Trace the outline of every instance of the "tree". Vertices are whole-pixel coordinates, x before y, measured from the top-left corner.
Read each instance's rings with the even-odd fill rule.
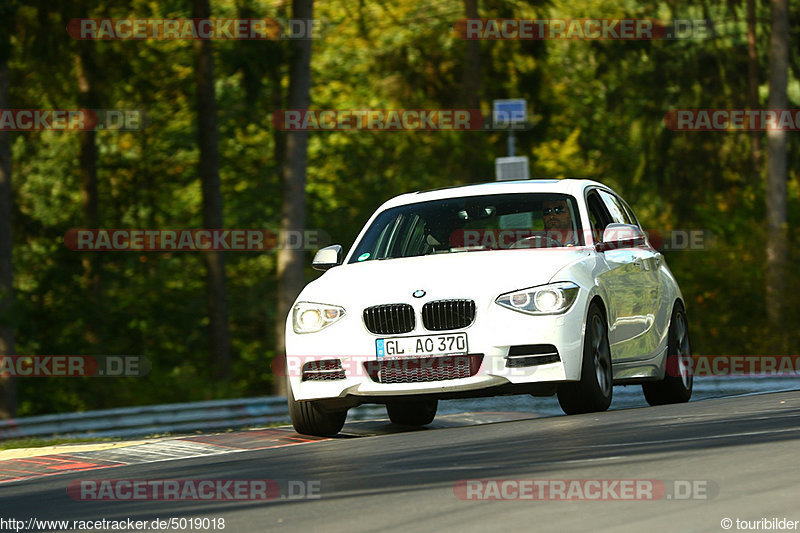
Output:
[[[84,222],[87,228],[100,228],[98,181],[98,159],[97,132],[93,129],[80,133],[79,169],[81,180],[81,199]],[[84,282],[90,319],[86,321],[86,339],[91,346],[102,346],[102,340],[97,325],[104,315],[102,309],[102,296],[101,269],[98,253],[85,253],[81,259],[84,270]],[[96,85],[97,69],[94,49],[95,43],[91,41],[79,41],[75,62],[78,87],[78,104],[81,109],[100,108]]]
[[[196,80],[197,118],[199,157],[198,170],[202,185],[202,217],[204,227],[208,229],[221,229],[223,225],[223,202],[220,185],[217,116],[214,82],[213,51],[210,40],[195,40],[194,45],[195,75]],[[217,251],[208,251],[203,254],[206,268],[206,291],[209,320],[210,349],[213,363],[219,378],[230,379],[232,369],[228,317],[228,309],[225,262],[221,252]],[[210,9],[209,0],[194,0],[192,14],[193,18],[210,18]]]
[[[784,349],[783,317],[786,286],[785,280],[787,260],[787,132],[779,129],[767,131],[768,161],[766,193],[767,229],[766,262],[766,303],[767,313],[774,336],[773,348]],[[789,13],[788,0],[772,0],[769,81],[769,109],[786,109],[788,104],[787,89],[790,38],[789,33]]]
[[[465,49],[461,87],[460,104],[469,110],[480,110],[481,84],[480,40],[464,40]],[[475,134],[466,135],[464,140],[467,146],[465,153],[465,174],[467,182],[472,182],[479,178],[479,159],[481,154],[479,147],[480,140]],[[474,20],[478,18],[478,0],[464,0],[464,11],[467,19]]]
[[[11,152],[8,132],[0,130],[0,357],[15,354],[15,335],[12,320],[12,308],[14,300],[12,254],[12,225]],[[13,19],[12,13],[13,3],[0,5],[0,110],[8,108],[8,99],[9,81],[8,60],[10,53],[10,23]],[[16,390],[14,377],[0,377],[0,419],[16,417]]]
[[[306,175],[308,136],[308,131],[292,131],[286,135],[286,159],[281,177],[282,195],[281,232],[285,234],[304,231],[306,222]],[[285,320],[295,299],[304,286],[304,250],[286,247],[278,250],[277,266],[278,290],[276,321],[276,344],[275,357],[285,357],[285,343],[284,334]],[[292,55],[290,61],[290,80],[288,102],[288,109],[309,109],[311,77],[310,71],[312,42],[309,35],[307,38],[297,39],[292,42]],[[292,0],[292,15],[294,19],[311,20],[313,11],[313,0]],[[278,379],[274,391],[278,394],[285,394],[284,380]]]
[[[758,109],[759,105],[758,88],[758,57],[756,43],[756,11],[755,0],[746,0],[747,43],[748,55],[748,77],[747,106],[751,109]],[[760,136],[759,132],[755,131],[750,134],[751,148],[751,155],[753,172],[752,179],[753,183],[759,182],[761,174],[761,165],[762,161],[761,154]]]

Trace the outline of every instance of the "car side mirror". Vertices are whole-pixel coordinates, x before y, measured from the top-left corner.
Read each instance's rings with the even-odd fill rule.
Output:
[[[608,224],[603,233],[602,242],[596,244],[596,248],[599,252],[603,252],[607,250],[636,247],[645,244],[646,240],[644,232],[636,225],[617,223]]]
[[[342,263],[342,246],[334,243],[334,245],[328,246],[317,251],[312,262],[312,267],[316,270],[325,271]]]

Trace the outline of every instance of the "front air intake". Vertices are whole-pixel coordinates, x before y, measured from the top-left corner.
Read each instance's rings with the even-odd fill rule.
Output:
[[[430,382],[462,379],[475,376],[480,369],[483,359],[483,354],[471,354],[467,355],[454,355],[427,357],[393,358],[364,362],[364,369],[373,382],[386,384]]]
[[[339,359],[328,359],[326,360],[310,361],[304,364],[302,368],[302,381],[329,381],[346,379],[346,374]]]
[[[548,345],[542,344],[540,345],[518,345],[510,347],[506,360],[506,368],[516,368],[549,364],[561,361],[557,348],[553,345]]]

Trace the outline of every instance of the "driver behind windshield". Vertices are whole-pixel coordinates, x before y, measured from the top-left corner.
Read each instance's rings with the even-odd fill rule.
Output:
[[[568,202],[564,199],[557,199],[555,200],[546,200],[542,202],[542,211],[544,222],[545,236],[556,241],[562,246],[575,245],[573,226],[573,217]]]

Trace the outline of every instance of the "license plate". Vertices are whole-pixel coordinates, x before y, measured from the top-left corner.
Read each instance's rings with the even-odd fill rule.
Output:
[[[460,355],[468,353],[467,334],[463,333],[454,334],[388,338],[376,340],[376,352],[378,358],[387,357],[403,357],[445,355]]]

